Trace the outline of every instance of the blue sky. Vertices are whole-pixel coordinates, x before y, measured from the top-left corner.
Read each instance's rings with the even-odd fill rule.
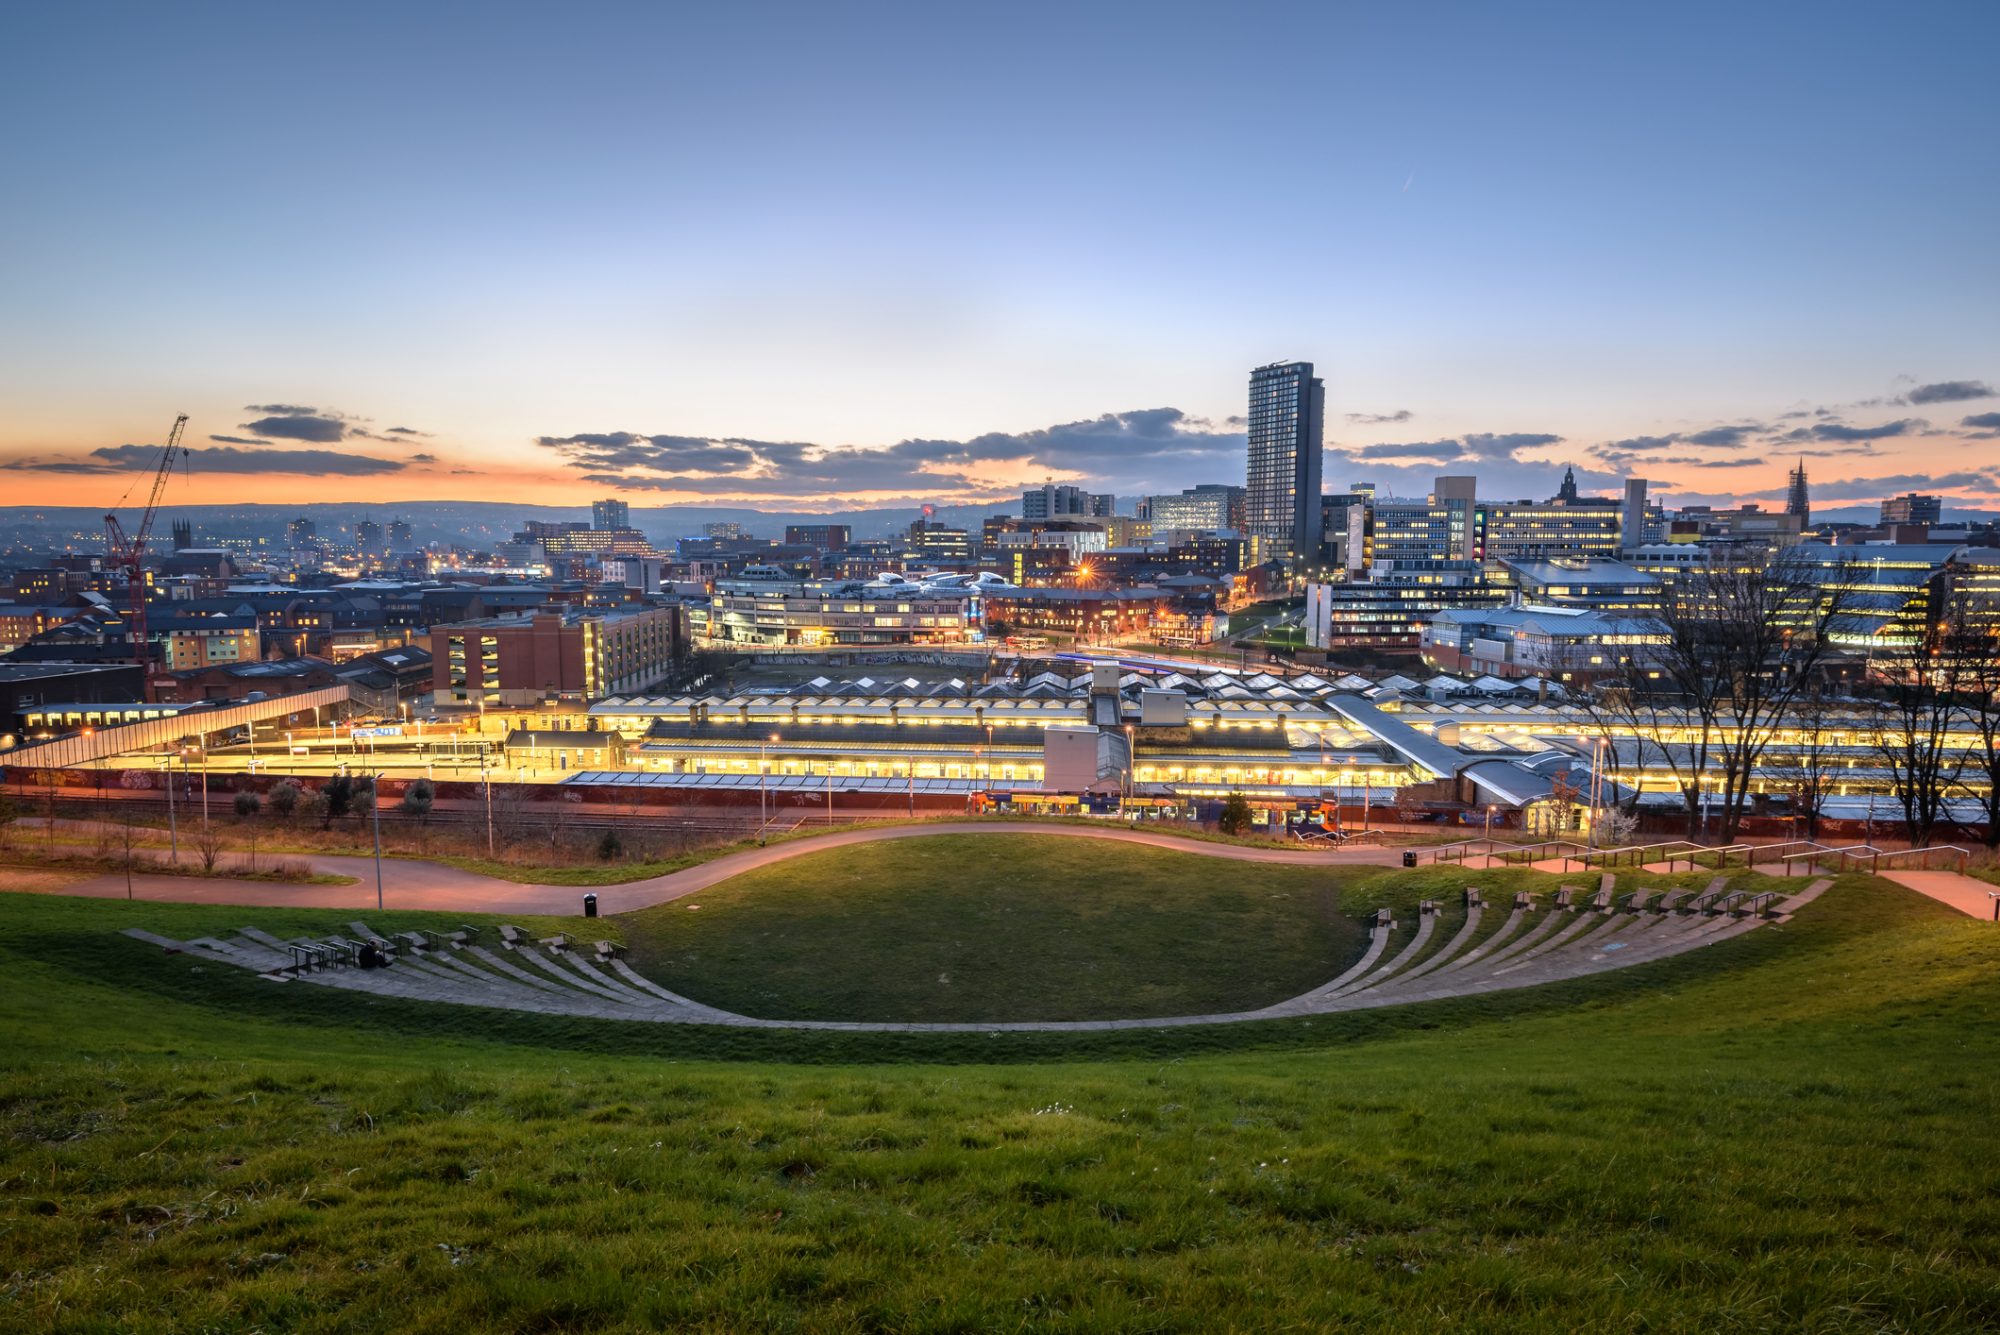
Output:
[[[634,500],[964,499],[1060,475],[1127,492],[1239,477],[1245,373],[1264,360],[1312,358],[1329,383],[1329,482],[1371,477],[1406,491],[1475,462],[1493,495],[1546,494],[1562,461],[1605,481],[1628,467],[1689,495],[1770,495],[1800,449],[1829,503],[1925,484],[1998,504],[1992,414],[2000,411],[2000,199],[2000,4],[1759,5],[641,6],[46,7],[11,20],[0,88],[8,201],[0,210],[0,489],[53,499],[96,497],[178,410],[191,413],[203,499],[369,496],[572,499],[624,485]]]

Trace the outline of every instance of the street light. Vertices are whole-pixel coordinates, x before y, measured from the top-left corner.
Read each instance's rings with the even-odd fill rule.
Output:
[[[759,742],[760,816],[760,823],[758,835],[760,842],[764,839],[768,821],[768,792],[766,758],[766,746],[779,742],[779,736],[774,733],[765,741]]]
[[[374,842],[374,857],[377,881],[378,897],[378,911],[382,910],[384,897],[383,886],[382,856],[379,821],[381,800],[380,787],[381,771],[371,777],[370,792]]]

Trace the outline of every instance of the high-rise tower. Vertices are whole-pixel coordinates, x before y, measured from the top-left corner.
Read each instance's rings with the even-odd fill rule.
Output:
[[[1316,559],[1319,545],[1324,388],[1308,361],[1265,365],[1252,371],[1249,390],[1246,531],[1250,536],[1263,539],[1272,551],[1303,559]]]
[[[1786,514],[1799,516],[1802,529],[1809,525],[1810,513],[1808,480],[1803,461],[1801,458],[1789,475]]]

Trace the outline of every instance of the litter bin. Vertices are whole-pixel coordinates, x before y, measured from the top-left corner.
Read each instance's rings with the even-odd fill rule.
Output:
[[[594,918],[598,916],[598,896],[594,893],[588,893],[583,897],[584,915],[588,918]]]
[[[1402,866],[1406,868],[1415,868],[1418,864],[1416,851],[1407,850],[1402,853],[1401,859]],[[594,907],[590,911],[594,916]]]

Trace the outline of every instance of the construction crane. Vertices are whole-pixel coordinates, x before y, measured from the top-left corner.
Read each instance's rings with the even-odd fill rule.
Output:
[[[131,612],[128,626],[135,661],[142,667],[142,697],[151,701],[151,659],[146,620],[147,597],[144,562],[150,531],[155,521],[164,486],[175,462],[185,453],[180,441],[189,416],[181,413],[173,424],[155,471],[149,495],[135,533],[128,538],[115,512],[106,514],[104,519],[111,564],[126,571]]]

